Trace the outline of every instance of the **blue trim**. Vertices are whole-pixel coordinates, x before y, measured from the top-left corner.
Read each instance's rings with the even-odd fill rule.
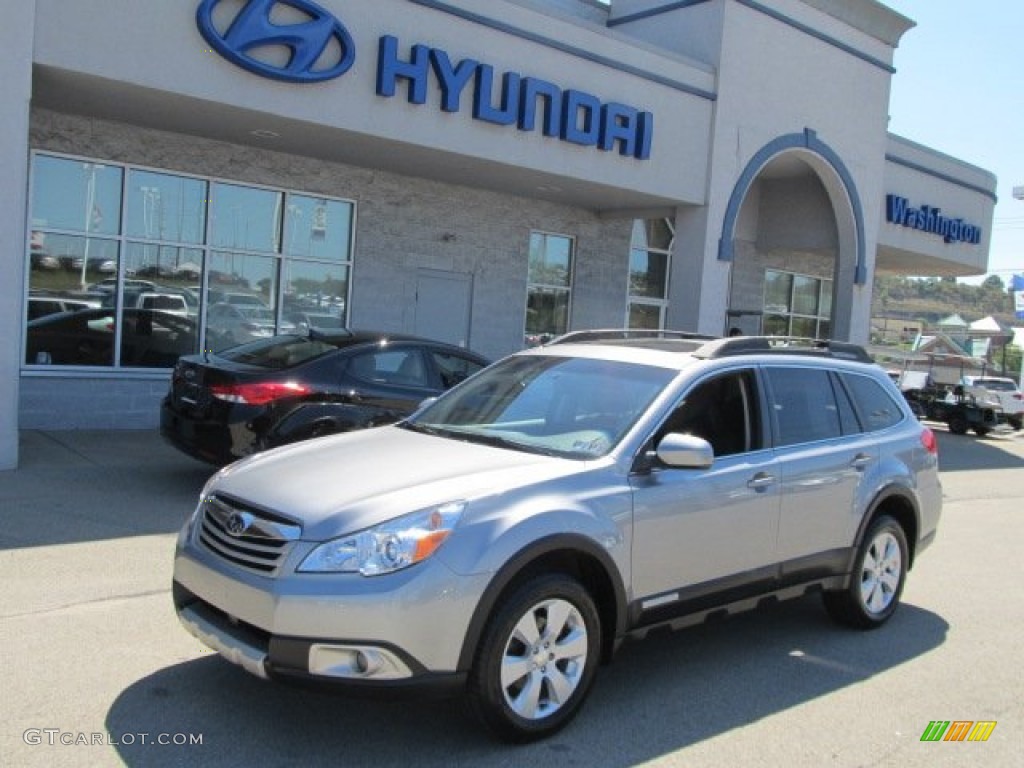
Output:
[[[920,164],[905,160],[894,155],[886,154],[884,159],[887,161],[927,175],[943,181],[983,195],[996,203],[998,202],[997,194],[991,190],[958,179],[954,177],[928,168]]]
[[[710,0],[678,0],[662,6],[653,8],[618,18],[609,20],[607,26],[612,27],[652,17],[673,11],[705,3]]]
[[[885,71],[890,74],[894,74],[897,69],[883,61],[856,49],[837,39],[816,30],[806,25],[752,0],[736,0],[739,4],[764,14],[812,37],[828,44]]]
[[[716,93],[692,86],[680,81],[661,76],[651,71],[628,65],[574,46],[453,6],[439,0],[408,0],[409,2],[451,15],[464,20],[531,42],[536,43],[617,71],[636,76],[671,89],[714,102],[718,98]]]
[[[860,285],[866,283],[867,275],[865,259],[864,219],[862,206],[853,178],[837,153],[819,139],[814,131],[807,129],[802,133],[795,133],[779,137],[767,144],[752,157],[738,179],[729,200],[724,218],[721,237],[719,241],[718,260],[731,261],[735,258],[733,237],[741,205],[756,177],[773,157],[792,149],[807,149],[824,159],[836,172],[845,188],[853,211],[856,233],[856,258],[854,276],[854,283]]]

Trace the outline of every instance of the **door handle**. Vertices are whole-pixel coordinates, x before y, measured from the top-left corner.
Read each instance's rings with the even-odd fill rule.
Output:
[[[861,453],[854,457],[850,464],[852,468],[860,470],[864,468],[873,461],[873,457],[869,454]]]
[[[765,472],[759,472],[746,483],[748,487],[755,490],[761,490],[774,484],[776,480],[775,476]]]

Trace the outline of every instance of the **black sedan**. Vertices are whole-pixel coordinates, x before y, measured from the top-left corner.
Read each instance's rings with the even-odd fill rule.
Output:
[[[219,465],[269,448],[318,436],[392,423],[411,413],[426,398],[435,396],[489,364],[486,359],[465,349],[421,338],[344,329],[326,330],[314,329],[305,335],[282,335],[258,340],[220,351],[182,357],[174,368],[170,389],[161,407],[161,433],[170,443],[191,456]]]

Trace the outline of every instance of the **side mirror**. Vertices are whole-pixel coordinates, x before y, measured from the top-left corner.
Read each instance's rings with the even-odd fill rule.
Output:
[[[659,443],[655,452],[658,458],[667,466],[675,468],[704,469],[709,468],[714,462],[714,451],[709,442],[693,435],[677,433],[668,433]]]

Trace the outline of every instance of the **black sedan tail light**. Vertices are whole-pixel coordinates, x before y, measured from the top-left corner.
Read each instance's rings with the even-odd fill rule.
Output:
[[[313,390],[308,386],[292,381],[275,381],[271,382],[256,382],[214,385],[210,387],[210,392],[214,397],[224,401],[237,404],[258,405],[264,405],[279,399],[297,397],[310,394]]]

